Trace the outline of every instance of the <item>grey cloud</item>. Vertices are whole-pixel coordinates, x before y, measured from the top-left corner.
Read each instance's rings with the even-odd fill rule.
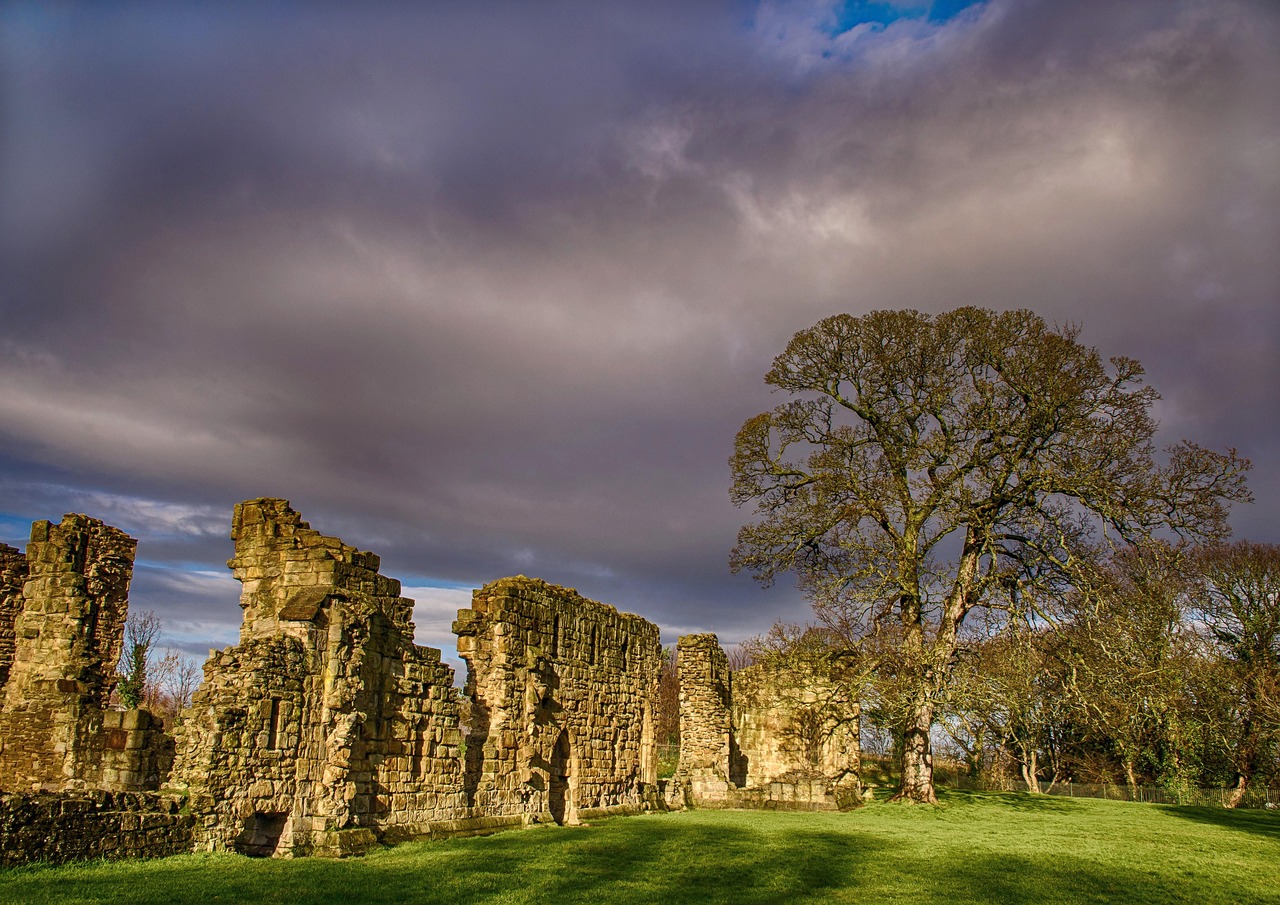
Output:
[[[1240,533],[1271,540],[1280,488],[1276,146],[1277,14],[1265,4],[991,2],[944,23],[907,22],[832,38],[802,5],[491,5],[231,6],[12,6],[0,16],[5,122],[0,134],[0,316],[2,513],[30,520],[117,499],[105,508],[137,528],[148,563],[222,569],[231,504],[254,495],[288,496],[315,525],[382,554],[387,571],[412,583],[480,583],[514,570],[543,576],[674,627],[717,629],[736,638],[804,613],[793,590],[760,591],[725,566],[741,513],[728,504],[726,459],[741,421],[775,402],[760,379],[791,334],[830,313],[887,307],[1030,306],[1053,320],[1082,322],[1087,342],[1141,359],[1161,392],[1167,433],[1253,456],[1258,504],[1238,514]],[[192,609],[220,625],[236,620],[234,593],[191,591]],[[148,570],[137,581],[139,600],[169,607],[180,588]],[[186,511],[223,523],[220,533],[182,534],[161,514]]]

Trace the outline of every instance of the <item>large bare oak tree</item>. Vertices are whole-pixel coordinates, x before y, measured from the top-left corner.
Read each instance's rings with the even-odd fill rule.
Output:
[[[1067,576],[1073,557],[1104,533],[1125,540],[1167,529],[1195,538],[1223,535],[1227,503],[1248,498],[1242,477],[1248,461],[1182,442],[1158,460],[1152,441],[1157,425],[1149,412],[1158,394],[1142,383],[1143,368],[1131,358],[1102,359],[1097,351],[1078,342],[1078,327],[1051,327],[1033,312],[963,308],[934,316],[909,310],[833,316],[794,336],[765,379],[794,398],[742,425],[731,461],[734,503],[754,506],[757,520],[741,529],[730,563],[768,584],[781,572],[793,572],[820,620],[850,645],[872,650],[897,691],[902,742],[900,798],[934,802],[930,735],[937,707],[945,700],[965,621],[976,608],[1018,604],[1029,585]]]

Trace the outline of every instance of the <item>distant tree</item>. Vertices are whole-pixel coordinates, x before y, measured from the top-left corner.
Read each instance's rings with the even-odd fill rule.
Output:
[[[1071,598],[1063,648],[1070,665],[1072,697],[1086,726],[1097,740],[1112,750],[1126,782],[1134,793],[1145,777],[1183,789],[1199,774],[1198,737],[1188,689],[1198,665],[1198,644],[1186,617],[1189,587],[1185,568],[1186,550],[1163,543],[1151,543],[1127,548],[1100,562]]]
[[[741,643],[726,645],[724,651],[730,671],[736,671],[754,665],[758,660],[758,652],[754,644],[754,638]]]
[[[1060,776],[1062,768],[1062,728],[1069,720],[1066,679],[1058,653],[1058,636],[1047,628],[1035,629],[1016,623],[1007,630],[972,646],[957,668],[954,688],[943,723],[965,752],[972,773],[976,773],[983,759],[982,742],[996,740],[1018,767],[1029,792],[1038,792],[1042,770],[1048,768],[1051,786]],[[958,724],[964,732],[951,730]]]
[[[168,686],[169,692],[178,710],[183,710],[191,706],[194,694],[203,678],[201,666],[193,659],[184,655],[180,655],[174,669]]]
[[[121,704],[127,709],[136,709],[144,704],[149,687],[149,671],[152,664],[153,650],[161,632],[161,623],[159,617],[152,611],[140,613],[130,613],[125,621],[124,644],[118,670],[120,676],[117,691]]]
[[[659,680],[658,698],[655,719],[655,734],[658,744],[664,745],[678,744],[680,740],[679,701],[680,686],[677,664],[677,652],[675,646],[667,646],[663,648],[663,658]]]
[[[149,668],[146,685],[141,704],[154,714],[163,718],[168,725],[173,726],[180,720],[182,711],[191,705],[193,695],[202,678],[202,672],[198,663],[190,657],[178,651],[166,649],[162,657]]]
[[[1142,385],[1142,366],[1123,357],[1104,364],[1096,350],[1079,344],[1076,326],[1052,328],[1032,312],[963,308],[934,316],[914,311],[876,311],[862,317],[837,315],[795,335],[765,379],[794,398],[745,422],[734,443],[731,498],[738,505],[753,504],[758,520],[741,528],[730,562],[768,584],[781,572],[793,571],[821,621],[851,647],[875,642],[898,693],[894,708],[902,739],[900,799],[934,802],[931,738],[937,708],[946,700],[966,618],[978,607],[1021,607],[1031,584],[1068,580],[1074,558],[1100,528],[1134,539],[1163,528],[1209,538],[1224,534],[1227,503],[1249,498],[1242,479],[1248,461],[1183,442],[1158,464],[1153,446],[1155,391]]]
[[[1239,806],[1254,778],[1273,770],[1280,737],[1280,546],[1241,541],[1234,544],[1212,546],[1200,552],[1195,561],[1195,605],[1224,663],[1220,676],[1232,718],[1225,725],[1236,785],[1227,805]]]

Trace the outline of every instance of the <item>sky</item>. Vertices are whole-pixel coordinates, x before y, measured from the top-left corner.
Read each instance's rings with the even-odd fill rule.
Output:
[[[1234,511],[1235,536],[1280,543],[1280,4],[1236,0],[718,3],[601,1],[570,3],[6,3],[0,6],[0,541],[25,547],[31,522],[84,511],[139,538],[130,606],[162,617],[166,644],[199,655],[237,640],[239,588],[226,566],[232,505],[255,496],[286,497],[314,527],[376,554],[416,601],[417,641],[453,652],[449,623],[472,589],[512,573],[540,577],[656,621],[668,643],[687,631],[714,631],[730,644],[809,612],[788,582],[766,590],[727,567],[737,528],[751,515],[730,505],[728,458],[741,423],[778,403],[762,378],[791,335],[834,313],[882,309],[1031,308],[1051,322],[1080,324],[1083,343],[1141,360],[1159,392],[1160,443],[1187,439],[1250,457],[1255,503]]]

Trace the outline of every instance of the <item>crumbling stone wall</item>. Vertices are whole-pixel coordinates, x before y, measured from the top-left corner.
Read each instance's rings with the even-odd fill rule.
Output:
[[[530,819],[572,823],[582,814],[640,808],[656,802],[656,743],[652,721],[662,657],[659,630],[646,620],[581,596],[574,591],[522,576],[495,581],[474,593],[472,609],[460,611],[454,625],[459,653],[470,666],[466,690],[472,701],[472,730],[467,749],[468,799],[477,812],[495,815],[524,815]]]
[[[544,820],[560,821],[657,805],[653,719],[661,659],[658,627],[567,590],[523,577],[497,581],[476,592],[474,609],[461,611],[455,629],[468,666],[475,733],[463,756],[459,696],[438,651],[413,644],[412,601],[400,596],[400,583],[379,573],[379,558],[312,529],[284,500],[263,498],[239,504],[233,516],[231,569],[243,585],[241,643],[210,656],[202,684],[179,729],[176,763],[172,743],[149,712],[105,710],[121,649],[135,541],[86,515],[68,515],[59,526],[37,521],[25,556],[9,547],[0,556],[0,662],[9,665],[0,714],[0,789],[152,789],[165,782],[188,797],[192,819],[186,823],[144,798],[7,797],[0,813],[13,844],[29,854],[37,835],[47,831],[67,858],[162,853],[184,847],[274,855],[358,853],[380,840],[479,832]],[[136,831],[134,842],[113,842],[110,835]]]
[[[380,837],[428,836],[437,824],[466,816],[457,697],[451,669],[440,661],[439,651],[413,645],[412,601],[400,596],[400,582],[379,574],[379,558],[312,529],[283,499],[257,499],[237,505],[233,518],[234,557],[228,564],[243,586],[241,644],[212,655],[205,667],[205,679],[179,732],[179,752],[172,783],[189,791],[192,808],[203,817],[197,830],[197,847],[206,850],[236,849],[252,854],[347,854],[365,850]]]
[[[697,806],[832,809],[857,800],[859,759],[859,705],[822,663],[760,664],[732,672],[714,633],[682,636],[677,644],[680,687],[681,748],[679,766],[667,793],[669,802]]]
[[[400,596],[400,582],[379,574],[379,558],[312,529],[283,499],[257,499],[237,505],[233,519],[234,558],[228,564],[242,584],[241,644],[213,654],[205,666],[205,680],[181,726],[172,784],[189,792],[198,849],[281,855],[355,853],[381,840],[486,831],[535,819],[571,819],[579,809],[639,807],[655,772],[652,714],[660,657],[658,630],[651,624],[560,588],[523,578],[502,580],[475,593],[475,609],[462,611],[456,624],[460,653],[469,661],[474,733],[463,758],[459,697],[438,651],[412,644],[412,601]]]
[[[6,544],[0,544],[0,702],[3,702],[3,689],[8,679],[15,648],[15,622],[22,609],[23,591],[28,572],[25,553]]]
[[[78,792],[0,794],[0,868],[36,862],[59,863],[81,860],[161,857],[191,851],[194,816],[180,812],[180,803],[176,797],[145,793]]]
[[[759,788],[781,781],[800,785],[819,782],[848,791],[857,787],[860,764],[860,706],[847,687],[832,677],[823,662],[779,665],[758,664],[733,672],[732,711],[735,741],[743,763],[742,787]]]
[[[726,800],[737,776],[731,710],[731,675],[727,659],[714,633],[683,635],[677,642],[677,666],[680,683],[680,753],[675,780],[669,788],[672,804]]]
[[[56,525],[46,521],[35,521],[25,558],[26,580],[13,624],[13,647],[0,710],[0,787],[8,789],[145,788],[163,768],[166,747],[158,726],[134,720],[129,731],[122,724],[104,729],[104,713],[115,682],[115,667],[121,652],[136,541],[120,530],[83,515],[68,514]],[[23,567],[11,547],[3,552],[3,570],[12,608],[12,588]]]

